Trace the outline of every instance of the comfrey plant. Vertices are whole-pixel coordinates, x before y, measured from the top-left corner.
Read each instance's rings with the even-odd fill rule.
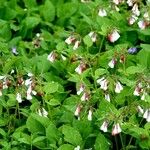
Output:
[[[27,0],[22,1],[10,0],[1,0],[0,6],[1,10],[0,19],[0,90],[0,149],[25,150],[42,150],[46,149],[53,150],[120,150],[135,149],[146,150],[150,149],[150,45],[150,0],[128,0],[80,0],[47,0],[43,1]]]

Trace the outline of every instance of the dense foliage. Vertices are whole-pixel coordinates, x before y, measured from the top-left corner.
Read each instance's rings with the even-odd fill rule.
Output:
[[[0,104],[0,149],[9,150],[47,149],[52,150],[90,150],[129,149],[150,149],[150,43],[150,0],[140,0],[56,0],[0,0]]]

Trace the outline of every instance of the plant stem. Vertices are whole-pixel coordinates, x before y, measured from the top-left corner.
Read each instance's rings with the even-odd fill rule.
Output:
[[[121,133],[119,134],[122,146],[122,149],[125,150],[124,144]]]
[[[119,150],[118,146],[118,142],[116,136],[115,137],[116,150]]]
[[[105,37],[103,35],[101,42],[99,49],[99,54],[101,51],[102,47]]]

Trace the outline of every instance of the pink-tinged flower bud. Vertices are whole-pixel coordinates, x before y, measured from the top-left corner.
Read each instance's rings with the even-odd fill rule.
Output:
[[[109,94],[105,94],[105,98],[109,103],[110,101],[110,95]]]
[[[135,3],[132,9],[132,13],[137,16],[139,16],[140,15],[140,11],[139,11],[137,3]]]
[[[90,96],[91,95],[87,92],[84,92],[81,98],[81,101],[84,101],[89,100]]]
[[[53,63],[56,59],[56,55],[55,52],[52,51],[48,56],[47,59],[48,60]]]
[[[143,91],[141,83],[139,83],[136,87],[134,91],[133,95],[138,96],[140,96],[140,93]]]
[[[145,118],[147,122],[150,122],[150,109],[147,109],[144,114],[143,117],[144,118]]]
[[[145,113],[144,112],[144,110],[140,107],[142,106],[137,106],[138,112],[141,114]]]
[[[22,102],[22,98],[20,93],[17,93],[16,98],[16,100],[19,102],[17,103],[21,103]]]
[[[81,111],[81,107],[82,106],[78,105],[74,113],[75,116],[79,117]]]
[[[88,113],[88,120],[91,121],[92,121],[92,110],[90,109]]]
[[[116,83],[115,91],[116,93],[120,93],[123,89],[123,87],[119,81]]]
[[[120,36],[117,30],[115,30],[110,34],[108,36],[108,40],[113,43],[119,39],[120,37]]]
[[[122,54],[120,57],[120,63],[124,63],[126,59],[125,57],[126,56]]]
[[[136,21],[136,20],[139,18],[134,15],[132,15],[128,20],[128,24],[131,25],[133,25]]]
[[[108,128],[108,122],[106,121],[104,121],[100,128],[100,130],[104,131],[102,132],[107,132]]]
[[[92,41],[92,42],[96,42],[97,38],[97,36],[95,32],[91,32],[88,34]]]
[[[80,146],[78,144],[78,146],[73,149],[75,150],[80,150]]]
[[[80,43],[80,41],[76,41],[73,47],[73,50],[75,50],[79,47]]]
[[[69,44],[68,45],[72,44],[75,40],[75,38],[71,36],[69,36],[65,41],[65,43]]]
[[[80,74],[86,69],[86,64],[82,63],[78,64],[80,65],[75,69],[75,73],[76,71],[79,75]]]
[[[83,84],[81,84],[79,90],[77,91],[77,95],[79,95],[84,91],[85,87]]]
[[[133,6],[134,2],[133,0],[127,0],[128,7],[129,5],[130,7]]]
[[[138,27],[143,30],[144,29],[145,29],[147,25],[145,21],[143,20],[142,20],[138,22]]]
[[[109,67],[113,69],[116,63],[117,63],[116,59],[113,58],[108,64]]]
[[[98,15],[102,17],[103,17],[107,16],[107,13],[105,9],[99,9]]]
[[[117,124],[114,125],[112,131],[112,135],[114,136],[118,134],[122,131],[120,126],[118,122]]]

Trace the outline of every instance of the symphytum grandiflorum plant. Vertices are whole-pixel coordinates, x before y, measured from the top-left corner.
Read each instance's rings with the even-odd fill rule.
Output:
[[[46,149],[51,150],[107,150],[111,149],[118,150],[141,149],[146,150],[150,149],[150,48],[150,0],[61,0],[1,0],[0,3],[0,149],[5,150],[42,150]]]

